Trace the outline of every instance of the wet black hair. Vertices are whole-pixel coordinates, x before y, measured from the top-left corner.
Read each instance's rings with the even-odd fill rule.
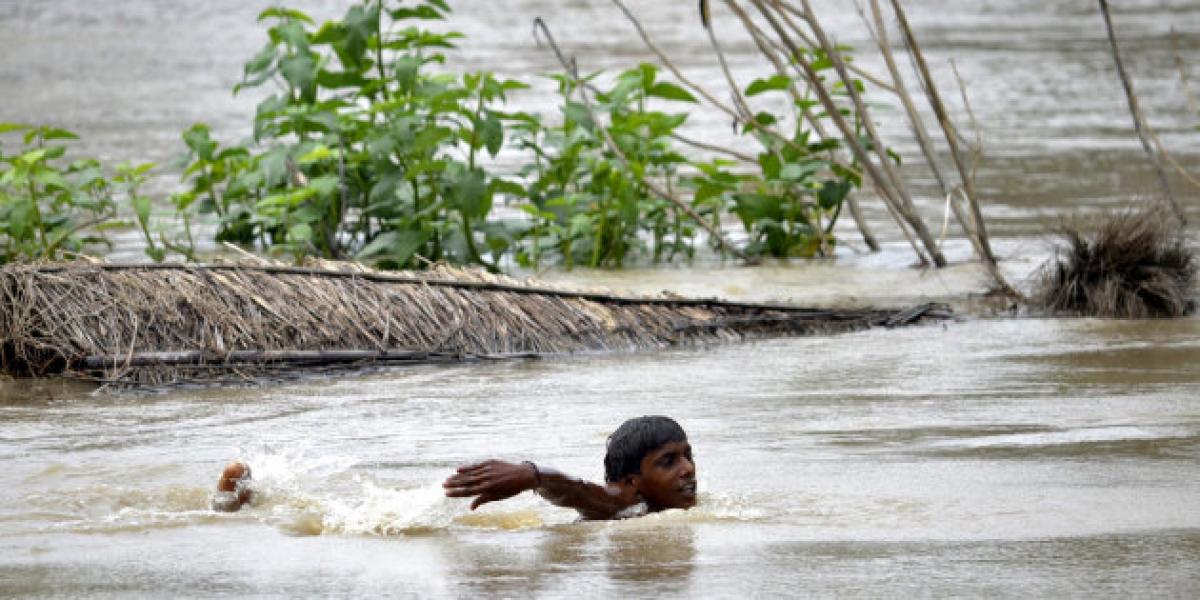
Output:
[[[687,435],[679,424],[669,417],[656,415],[633,418],[622,423],[608,438],[606,455],[604,461],[606,482],[613,483],[630,474],[640,474],[641,462],[646,455],[667,443],[687,441]]]

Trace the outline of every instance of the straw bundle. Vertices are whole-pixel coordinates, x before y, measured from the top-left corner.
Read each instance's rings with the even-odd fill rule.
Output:
[[[697,299],[622,296],[557,289],[483,273],[441,268],[429,272],[386,274],[354,269],[331,270],[259,265],[125,265],[70,264],[47,266],[11,266],[0,269],[0,368],[9,375],[71,374],[110,382],[158,384],[262,374],[261,370],[357,363],[429,362],[566,353],[590,350],[633,350],[769,336],[840,332],[915,321],[931,310],[927,305],[905,313],[871,310],[831,311]]]
[[[1192,297],[1197,265],[1194,253],[1189,247],[1182,227],[1176,219],[1161,206],[1105,215],[1090,223],[1063,224],[1059,231],[1067,242],[1056,258],[1044,267],[1033,298],[1034,305],[1050,313],[1116,318],[1151,318],[1184,316],[1195,311],[1195,303]]]

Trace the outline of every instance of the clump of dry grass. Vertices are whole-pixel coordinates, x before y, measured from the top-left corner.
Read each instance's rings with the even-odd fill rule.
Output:
[[[1032,300],[1033,305],[1051,313],[1116,318],[1151,318],[1183,316],[1194,311],[1193,288],[1197,265],[1193,252],[1187,245],[1183,230],[1173,215],[1160,207],[1109,214],[1093,222],[1065,224],[1058,231],[1066,239],[1066,246],[1055,260],[1045,267]]]

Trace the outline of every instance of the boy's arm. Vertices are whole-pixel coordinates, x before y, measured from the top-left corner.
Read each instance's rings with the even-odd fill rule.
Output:
[[[600,485],[571,477],[551,469],[540,469],[531,463],[512,463],[496,460],[489,460],[479,463],[461,467],[442,484],[448,497],[475,497],[471,504],[472,510],[485,503],[509,498],[527,490],[534,490],[546,500],[556,505],[575,509],[586,519],[609,519],[622,510],[639,502],[632,489],[616,485]]]

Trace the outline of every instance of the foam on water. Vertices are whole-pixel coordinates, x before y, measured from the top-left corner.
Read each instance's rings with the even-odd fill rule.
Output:
[[[1110,442],[1167,440],[1191,436],[1193,432],[1183,427],[1110,426],[1108,427],[1089,427],[1050,432],[1023,433],[985,436],[963,439],[940,440],[929,442],[929,446],[939,448],[983,448],[1067,446],[1071,445]]]

